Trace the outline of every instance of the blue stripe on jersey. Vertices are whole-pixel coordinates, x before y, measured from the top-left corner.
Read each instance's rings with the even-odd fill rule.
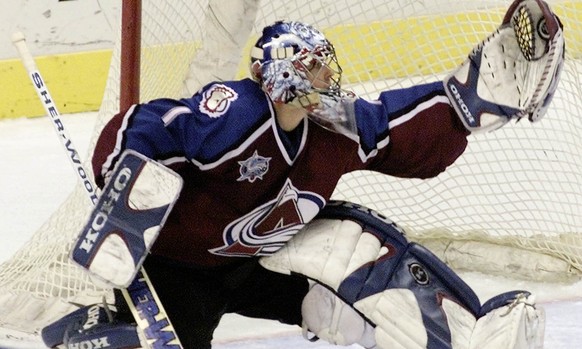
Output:
[[[440,95],[445,96],[446,94],[441,80],[436,82],[430,83],[381,93],[379,98],[386,107],[389,119],[392,120],[397,117],[408,113],[419,104],[432,98],[435,96]]]

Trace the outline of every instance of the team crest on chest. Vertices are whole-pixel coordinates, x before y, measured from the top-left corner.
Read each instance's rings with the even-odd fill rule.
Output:
[[[211,86],[208,90],[203,93],[203,98],[199,105],[199,111],[213,118],[216,118],[224,115],[232,103],[238,98],[238,94],[232,89],[224,85],[216,84]]]
[[[255,151],[251,157],[243,161],[239,161],[240,169],[239,171],[241,176],[236,181],[242,181],[247,180],[252,183],[258,178],[262,180],[264,175],[268,172],[269,168],[270,157],[265,157],[258,155],[258,153],[255,149]]]
[[[231,257],[238,256],[262,256],[272,254],[281,248],[290,239],[304,227],[306,223],[310,222],[325,205],[325,199],[317,193],[306,190],[302,190],[294,185],[291,180],[287,179],[280,189],[279,193],[270,200],[228,224],[223,232],[223,245],[209,250],[213,254]]]

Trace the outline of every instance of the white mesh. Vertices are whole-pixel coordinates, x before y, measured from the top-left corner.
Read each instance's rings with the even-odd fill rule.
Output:
[[[487,244],[490,257],[494,259],[497,243],[511,250],[518,248],[552,257],[564,263],[564,275],[579,274],[582,267],[582,106],[582,0],[563,1],[548,1],[564,23],[566,40],[566,65],[553,104],[544,120],[534,125],[524,122],[506,127],[494,133],[472,137],[467,152],[446,172],[431,180],[403,180],[365,172],[347,174],[334,194],[334,198],[354,201],[381,212],[408,230],[410,235],[443,241],[474,239]],[[165,1],[143,0],[142,101],[157,97],[177,97],[192,93],[208,80],[246,76],[248,50],[256,38],[258,30],[277,19],[300,20],[311,23],[322,30],[335,45],[344,73],[344,85],[361,95],[373,97],[382,89],[402,87],[419,82],[434,81],[462,62],[473,46],[493,31],[500,22],[509,2],[497,0],[444,0],[422,1],[401,0],[321,1],[297,2],[279,0],[263,1],[258,8],[256,19],[251,26],[255,2],[250,0],[243,2],[212,0],[212,11],[208,10],[208,1]],[[0,267],[0,327],[12,328],[31,333],[67,311],[66,302],[92,302],[109,293],[94,286],[84,274],[67,261],[70,246],[92,207],[80,185],[24,247]],[[114,50],[110,74],[94,137],[117,109],[119,92],[119,43]],[[465,258],[463,266],[471,268],[470,259]],[[251,39],[245,39],[247,29],[252,31]],[[523,258],[523,264],[531,264],[532,258]]]

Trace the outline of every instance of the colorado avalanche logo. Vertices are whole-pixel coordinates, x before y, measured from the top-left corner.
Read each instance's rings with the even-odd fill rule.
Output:
[[[211,86],[208,90],[203,93],[203,97],[199,105],[200,112],[206,114],[212,118],[216,118],[224,115],[232,103],[238,98],[238,94],[232,89],[224,85],[216,84]]]
[[[259,156],[256,149],[254,153],[251,157],[244,161],[239,161],[240,168],[240,172],[241,176],[236,181],[242,181],[247,180],[252,183],[258,178],[262,180],[264,175],[268,172],[270,158]]]
[[[209,250],[212,253],[225,256],[262,256],[272,254],[278,250],[318,214],[325,204],[325,200],[318,194],[307,191],[301,191],[294,186],[288,179],[277,197],[228,225],[223,232],[224,246]]]

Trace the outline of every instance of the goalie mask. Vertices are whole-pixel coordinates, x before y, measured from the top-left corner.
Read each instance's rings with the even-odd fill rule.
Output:
[[[346,99],[351,99],[354,95],[341,89],[341,80],[342,70],[338,62],[333,45],[326,39],[323,33],[311,26],[300,22],[292,21],[288,22],[278,21],[272,25],[265,27],[262,34],[251,51],[251,62],[250,69],[253,79],[259,83],[273,102],[297,105],[307,110],[311,119],[334,131],[351,134],[355,132],[355,123],[353,114],[346,111],[344,107]]]

